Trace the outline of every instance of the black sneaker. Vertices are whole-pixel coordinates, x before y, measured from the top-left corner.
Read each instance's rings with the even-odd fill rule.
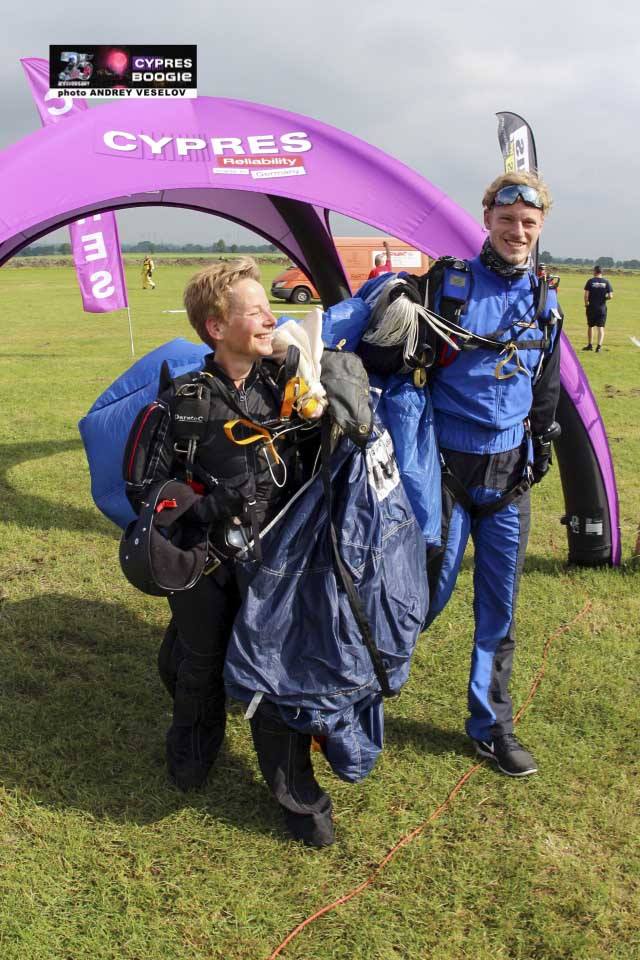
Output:
[[[601,352],[601,345],[597,345],[595,349],[595,352]]]
[[[537,772],[537,765],[533,756],[520,744],[513,733],[496,737],[490,742],[472,739],[478,756],[489,759],[495,762],[502,773],[516,777],[526,776]]]
[[[581,349],[584,351],[592,351],[592,349],[593,349],[591,344],[589,344]]]

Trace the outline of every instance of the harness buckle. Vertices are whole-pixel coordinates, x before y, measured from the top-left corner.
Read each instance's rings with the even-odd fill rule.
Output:
[[[501,380],[509,379],[519,373],[524,373],[528,376],[531,376],[530,372],[523,365],[521,361],[516,343],[509,341],[499,355],[506,354],[503,358],[497,362],[494,372],[496,379]],[[503,373],[504,367],[514,358],[516,364],[515,369],[508,373]]]
[[[427,383],[427,375],[426,371],[424,367],[417,367],[413,373],[413,383],[415,387],[420,389],[425,387]]]

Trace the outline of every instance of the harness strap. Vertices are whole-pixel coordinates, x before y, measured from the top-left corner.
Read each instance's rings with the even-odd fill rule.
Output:
[[[473,500],[465,487],[446,466],[443,461],[442,478],[443,484],[456,502],[458,502],[473,519],[479,519],[500,511],[526,493],[531,488],[531,482],[528,477],[524,477],[502,495],[498,500],[483,504],[478,504]]]
[[[174,451],[185,457],[185,468],[187,483],[193,479],[193,469],[197,448],[206,430],[211,400],[211,393],[207,386],[199,379],[192,382],[183,384],[169,403],[174,444]]]
[[[310,416],[317,409],[318,403],[315,398],[309,397],[305,400],[309,391],[309,385],[303,377],[297,375],[288,379],[285,384],[284,393],[280,413],[281,419],[289,419],[294,410],[304,417]]]
[[[258,442],[262,442],[273,454],[275,463],[279,464],[281,460],[275,448],[274,442],[277,437],[271,434],[269,430],[262,426],[254,422],[243,417],[226,421],[224,425],[224,431],[227,438],[236,445],[242,446],[252,444]],[[255,432],[247,436],[238,438],[234,434],[234,429],[239,424],[253,430]]]
[[[389,679],[380,653],[373,638],[371,627],[351,576],[340,555],[337,534],[333,519],[330,463],[331,449],[330,435],[331,425],[328,418],[324,418],[321,427],[321,473],[329,524],[330,538],[336,574],[346,594],[353,615],[368,653],[383,696],[389,697],[394,695],[389,683]]]
[[[263,557],[260,536],[260,530],[257,512],[257,502],[254,496],[246,501],[246,511],[248,514],[252,530],[253,546],[253,552],[256,560],[261,563]]]
[[[458,350],[467,351],[485,348],[501,353],[506,352],[507,356],[497,363],[495,370],[497,379],[507,379],[517,373],[528,372],[521,363],[517,351],[538,349],[542,355],[533,379],[539,376],[544,355],[549,345],[549,328],[554,323],[540,322],[547,305],[548,284],[543,278],[537,285],[530,281],[534,300],[534,315],[529,327],[540,326],[543,335],[541,339],[520,341],[516,338],[501,340],[500,335],[505,332],[498,329],[482,336],[467,330],[459,324],[460,317],[464,312],[470,296],[470,284],[459,278],[455,283],[447,282],[447,270],[462,275],[471,273],[466,261],[457,261],[450,257],[439,259],[426,276],[424,300],[426,306],[433,312],[436,295],[440,290],[440,317],[447,323],[447,333],[457,341],[453,343],[443,331],[434,326],[435,333],[444,339],[450,346],[443,345],[440,349],[439,362],[442,367],[452,362]],[[506,375],[501,371],[513,357],[516,361],[516,367],[514,371]]]
[[[507,490],[497,500],[482,504],[475,502],[464,485],[449,468],[441,452],[440,455],[442,483],[451,495],[455,502],[459,503],[472,518],[477,519],[488,516],[501,510],[526,493],[532,485],[533,477],[529,457],[531,433],[528,418],[524,423],[525,436],[520,449],[527,449],[527,462],[524,473],[520,480]]]
[[[462,342],[459,347],[462,351],[469,350],[474,350],[479,348],[492,349],[501,352],[506,349],[511,348],[528,350],[533,349],[543,350],[548,344],[548,339],[526,340],[520,340],[516,339],[506,340],[493,339],[488,336],[481,337],[478,335],[470,333],[466,341]]]

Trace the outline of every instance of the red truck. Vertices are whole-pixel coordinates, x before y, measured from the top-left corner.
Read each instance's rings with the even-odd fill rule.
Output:
[[[391,253],[391,270],[395,272],[403,271],[413,274],[421,275],[429,270],[430,262],[427,255],[405,243],[394,238],[380,237],[336,237],[334,241],[352,291],[355,292],[367,279],[373,267],[376,254],[385,255],[383,244],[388,241]],[[319,300],[319,294],[309,279],[299,268],[292,266],[274,278],[271,288],[271,297],[295,304],[307,304],[313,299]]]

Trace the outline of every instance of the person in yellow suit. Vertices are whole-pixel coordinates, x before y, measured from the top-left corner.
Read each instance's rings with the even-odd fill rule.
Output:
[[[142,289],[144,290],[148,288],[155,289],[156,285],[152,279],[152,275],[155,268],[154,262],[148,254],[144,259],[142,269]]]

